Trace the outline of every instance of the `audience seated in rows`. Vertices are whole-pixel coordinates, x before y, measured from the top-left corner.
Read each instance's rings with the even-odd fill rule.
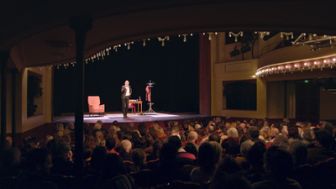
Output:
[[[336,178],[335,129],[333,125],[327,122],[323,122],[315,124],[302,122],[295,123],[285,119],[280,122],[274,122],[267,120],[235,120],[216,117],[210,120],[195,120],[147,123],[136,126],[120,124],[116,121],[111,126],[99,121],[93,125],[84,125],[84,168],[81,179],[77,180],[78,171],[75,167],[73,154],[74,146],[74,124],[57,124],[53,135],[43,136],[31,136],[24,139],[20,148],[12,147],[10,137],[0,152],[0,185],[6,188],[106,188],[174,188],[183,187],[215,189],[219,188],[260,189],[265,188],[304,189],[331,188],[336,185]]]

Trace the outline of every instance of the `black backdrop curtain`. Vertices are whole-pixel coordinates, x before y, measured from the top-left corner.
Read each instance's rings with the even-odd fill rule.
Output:
[[[99,60],[86,65],[85,96],[98,95],[101,99],[101,103],[105,104],[105,110],[108,112],[120,111],[121,107],[120,96],[120,89],[125,79],[129,80],[133,90],[132,98],[140,98],[145,99],[145,89],[146,83],[150,80],[156,83],[152,91],[152,101],[155,103],[153,107],[155,111],[174,112],[189,112],[198,113],[199,106],[198,83],[199,45],[198,36],[194,36],[184,43],[181,38],[173,37],[162,47],[160,43],[155,39],[150,40],[144,48],[141,42],[135,43],[130,50],[123,46],[118,52],[114,52],[103,60]],[[62,68],[54,70],[54,114],[59,115],[63,113],[69,113],[73,112],[75,99],[74,92],[74,71],[71,67],[67,69]],[[142,107],[147,110],[147,103]],[[87,111],[87,102],[85,106],[85,111]]]

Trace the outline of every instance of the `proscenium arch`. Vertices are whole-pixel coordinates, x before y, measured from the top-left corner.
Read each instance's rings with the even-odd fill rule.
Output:
[[[88,12],[93,18],[93,28],[87,33],[86,55],[92,54],[110,45],[131,41],[135,41],[153,37],[192,32],[231,31],[281,31],[310,32],[328,34],[336,34],[336,28],[332,16],[333,10],[332,5],[322,1],[278,1],[274,2],[257,0],[246,1],[242,0],[234,1],[207,1],[203,0],[195,1],[175,1],[173,0],[168,3],[144,1],[143,4],[136,3],[132,3],[127,6],[121,2],[114,7],[110,7],[101,8],[93,7],[92,11],[89,11],[89,4],[84,4],[83,11]],[[18,67],[37,66],[66,63],[74,59],[74,33],[68,26],[66,19],[80,12],[76,11],[71,13],[67,12],[58,20],[56,16],[48,23],[39,25],[35,24],[25,30],[19,31],[15,31],[8,35],[6,39],[0,37],[3,42],[1,48],[12,47],[12,58]],[[53,41],[64,42],[65,48],[55,48],[48,46],[48,42]],[[60,1],[61,5],[65,1]],[[96,11],[101,9],[101,13]],[[6,29],[10,32],[10,27]]]

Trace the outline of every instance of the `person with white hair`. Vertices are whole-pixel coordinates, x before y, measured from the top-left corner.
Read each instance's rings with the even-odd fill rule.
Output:
[[[192,143],[192,144],[196,145],[196,142],[198,138],[198,133],[194,131],[190,131],[188,134],[187,141],[188,139],[188,143]]]
[[[131,153],[133,145],[132,144],[130,140],[126,139],[122,140],[116,150],[119,154],[122,159],[125,160],[129,160],[133,159],[131,157]]]
[[[230,138],[239,138],[239,135],[238,130],[234,127],[232,127],[228,129],[227,132],[227,136]]]
[[[132,149],[132,144],[130,140],[126,139],[125,139],[121,141],[120,144],[121,148],[127,153],[130,153]]]

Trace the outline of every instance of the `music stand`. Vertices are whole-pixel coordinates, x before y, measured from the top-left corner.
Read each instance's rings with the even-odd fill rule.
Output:
[[[152,87],[153,89],[155,82],[154,84],[151,80],[147,83],[146,88],[146,99],[148,103],[149,107],[147,111],[145,112],[148,113],[155,113],[155,112],[152,107],[154,103],[151,100],[151,95]]]

